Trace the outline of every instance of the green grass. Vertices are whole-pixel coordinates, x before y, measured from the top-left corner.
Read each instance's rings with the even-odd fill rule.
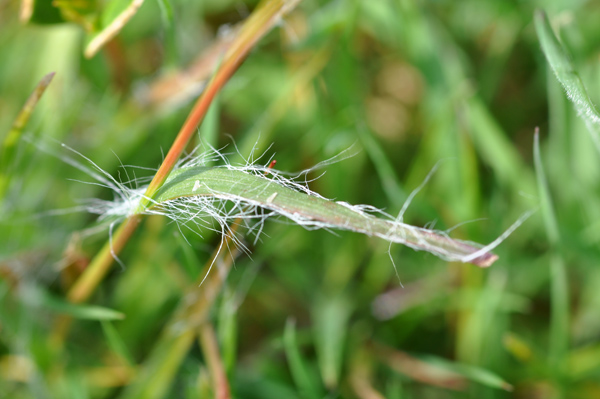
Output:
[[[283,219],[267,220],[258,241],[242,227],[237,231],[251,255],[231,248],[221,251],[207,280],[200,286],[222,237],[208,228],[182,228],[158,215],[144,218],[119,255],[122,266],[115,263],[88,300],[73,304],[68,292],[109,237],[108,226],[78,207],[83,199],[113,200],[111,189],[83,183],[94,179],[64,160],[69,158],[92,168],[82,157],[59,146],[64,142],[120,181],[153,177],[197,97],[198,91],[174,104],[165,99],[145,101],[154,81],[185,69],[217,40],[219,26],[241,22],[257,2],[198,2],[163,0],[146,2],[112,42],[91,59],[83,57],[87,45],[119,12],[118,1],[104,9],[63,9],[63,15],[37,9],[32,22],[20,24],[18,2],[0,2],[0,155],[0,176],[7,184],[0,205],[0,398],[214,398],[215,382],[225,375],[233,398],[420,398],[597,397],[600,392],[600,268],[600,158],[595,143],[599,79],[597,28],[600,9],[592,3],[477,1],[304,1],[255,47],[218,96],[187,149],[192,150],[201,137],[238,163],[252,151],[277,159],[277,170],[294,172],[309,168],[352,147],[353,156],[308,174],[309,188],[325,197],[354,204],[370,204],[394,215],[439,161],[438,169],[408,207],[403,221],[420,227],[434,221],[436,230],[451,229],[453,239],[490,243],[527,211],[539,209],[494,251],[500,258],[489,268],[445,261],[430,254],[347,231],[306,230]],[[11,128],[36,84],[49,72],[56,73],[13,146]],[[87,33],[77,14],[94,23]],[[212,56],[208,66],[223,65],[221,56]]]

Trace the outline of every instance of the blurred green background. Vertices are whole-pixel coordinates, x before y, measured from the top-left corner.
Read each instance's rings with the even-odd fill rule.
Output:
[[[545,8],[594,101],[600,87],[600,3],[591,1],[517,1],[305,0],[260,42],[224,89],[199,134],[239,163],[233,142],[246,157],[254,145],[277,160],[277,170],[300,172],[351,147],[356,155],[309,174],[310,188],[326,197],[355,204],[371,204],[394,215],[440,160],[440,167],[404,214],[407,223],[452,231],[451,236],[486,244],[494,240],[523,214],[550,200],[554,210],[536,212],[495,250],[501,259],[489,269],[447,262],[422,252],[389,243],[347,232],[309,231],[281,220],[268,220],[258,242],[247,236],[251,256],[240,254],[211,313],[233,398],[600,398],[600,155],[545,60],[532,22],[535,9]],[[253,1],[148,0],[114,40],[91,59],[84,58],[86,20],[100,26],[123,1],[54,2],[82,18],[77,24],[40,0],[29,23],[19,22],[19,1],[0,0],[0,141],[4,139],[19,111],[40,78],[53,70],[57,74],[32,115],[11,165],[11,184],[0,208],[0,398],[205,398],[213,395],[205,357],[197,342],[179,346],[177,327],[190,321],[180,312],[189,292],[203,290],[194,283],[221,238],[206,230],[201,237],[159,217],[148,217],[120,256],[124,266],[116,265],[87,305],[74,310],[64,300],[66,290],[108,237],[108,230],[97,228],[96,216],[77,209],[86,198],[113,199],[111,190],[84,183],[93,179],[64,160],[66,156],[88,165],[84,159],[60,146],[64,142],[119,180],[152,176],[170,146],[199,91],[198,81],[206,78],[219,58],[208,51],[257,6]],[[63,347],[52,345],[52,324],[64,312],[78,316]],[[544,174],[535,172],[533,155],[535,126],[540,128],[540,151]],[[183,73],[191,64],[206,71],[195,79]],[[165,77],[185,79],[181,88]]]

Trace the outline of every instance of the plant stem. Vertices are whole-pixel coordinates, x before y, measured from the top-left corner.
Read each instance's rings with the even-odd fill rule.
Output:
[[[116,255],[120,252],[136,229],[141,219],[141,215],[133,215],[120,225],[110,240],[105,243],[101,250],[86,269],[86,270],[69,291],[68,296],[69,301],[76,303],[80,303],[86,301],[90,296],[95,288],[104,277],[108,271]]]
[[[180,366],[206,321],[210,310],[217,296],[220,292],[239,250],[234,249],[226,255],[220,251],[228,247],[231,241],[231,236],[226,236],[218,248],[216,248],[193,286],[185,294],[180,305],[162,331],[161,337],[130,386],[126,390],[120,399],[146,398],[150,399],[163,397],[167,391],[174,374]],[[209,369],[212,375],[213,381],[220,381],[215,386],[215,392],[225,392],[226,380],[222,381],[221,368],[209,365]],[[231,234],[235,234],[241,220],[238,220],[231,225]],[[218,270],[209,274],[212,266],[216,266]],[[204,355],[208,358],[218,356],[212,353]],[[197,289],[202,282],[202,290]],[[164,361],[167,356],[169,361]],[[202,348],[206,350],[203,343]]]
[[[153,196],[164,183],[185,149],[187,144],[204,118],[214,98],[237,69],[260,38],[266,34],[282,14],[298,1],[273,0],[258,8],[248,19],[242,28],[239,35],[232,44],[223,61],[220,68],[208,84],[205,90],[197,101],[193,109],[180,130],[164,161],[146,190],[145,196],[140,202],[136,213],[143,212],[150,203]]]
[[[220,353],[218,343],[212,323],[206,321],[199,327],[199,340],[211,375],[213,380],[214,399],[227,399],[231,398],[230,390]]]
[[[241,64],[249,52],[262,36],[264,36],[283,14],[291,9],[298,1],[272,0],[257,8],[245,22],[238,37],[233,42],[221,66],[197,101],[177,136],[164,161],[149,186],[134,215],[129,217],[118,229],[112,239],[107,242],[69,292],[68,297],[70,301],[77,303],[85,301],[89,297],[108,271],[114,259],[122,249],[133,233],[139,223],[142,213],[150,203],[152,197],[165,181],[193,135],[206,114],[213,99]]]

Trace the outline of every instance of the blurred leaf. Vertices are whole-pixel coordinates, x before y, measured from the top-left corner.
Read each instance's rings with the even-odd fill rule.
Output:
[[[544,221],[550,244],[554,246],[558,245],[560,241],[560,235],[550,192],[544,169],[540,152],[539,131],[536,129],[534,136],[534,161],[541,207]]]
[[[569,353],[567,370],[570,376],[575,379],[582,379],[588,376],[594,378],[597,374],[598,370],[600,370],[600,344],[592,344],[572,351]]]
[[[24,129],[32,114],[38,102],[51,82],[55,73],[53,72],[43,77],[27,100],[23,107],[15,119],[11,129],[6,136],[2,144],[0,155],[0,200],[4,199],[11,177],[10,168],[11,168],[15,158],[17,144],[20,140]]]
[[[180,262],[188,277],[192,280],[196,280],[201,269],[200,267],[203,263],[198,257],[197,253],[195,252],[193,248],[183,235],[176,235],[177,241],[181,250],[183,259]]]
[[[225,295],[219,309],[218,326],[218,335],[220,339],[222,350],[222,356],[225,369],[228,375],[233,375],[237,359],[237,353],[238,347],[237,345],[239,330],[236,311],[236,297],[229,292],[229,295]]]
[[[340,378],[340,374],[343,361],[343,352],[348,326],[348,322],[351,312],[351,306],[347,297],[340,295],[334,296],[325,296],[316,301],[313,307],[314,331],[315,342],[322,378],[327,388],[332,389],[338,386]]]
[[[512,391],[514,387],[496,374],[480,367],[452,362],[442,358],[434,356],[424,356],[419,355],[417,357],[426,363],[444,370],[458,374],[469,380],[482,384],[489,387],[508,391]]]
[[[101,28],[105,28],[115,21],[122,13],[130,9],[133,5],[138,6],[142,4],[144,0],[108,0],[104,5],[101,15],[100,20],[100,24]],[[125,26],[123,25],[121,29]]]
[[[194,342],[196,335],[195,329],[187,328],[181,331],[176,331],[172,328],[166,328],[159,338],[153,341],[153,346],[148,357],[144,362],[130,384],[126,388],[119,396],[119,398],[126,399],[136,399],[140,398],[151,399],[157,399],[166,397],[175,378],[176,373],[181,367],[183,360],[190,350]]]
[[[116,353],[127,362],[128,365],[131,366],[135,364],[133,357],[129,351],[125,343],[114,326],[110,321],[106,320],[102,320],[101,323],[103,331],[109,345],[115,353]]]
[[[381,181],[389,202],[393,204],[402,204],[407,199],[407,195],[400,183],[388,158],[379,144],[371,132],[360,126],[357,130],[361,141],[365,147],[371,161],[374,165]]]
[[[110,0],[105,7],[102,12],[100,20],[101,24],[100,30],[88,37],[88,43],[84,52],[85,56],[89,58],[93,57],[103,46],[117,35],[122,30],[143,4],[144,0],[130,0],[126,2],[122,0]]]
[[[59,313],[69,315],[75,318],[94,320],[121,320],[125,318],[125,314],[109,308],[91,305],[73,304],[52,296],[49,294],[44,294],[42,300],[41,305]]]
[[[494,170],[502,184],[512,189],[514,194],[518,194],[515,198],[524,201],[521,192],[534,187],[534,177],[530,169],[525,164],[521,156],[516,149],[484,103],[479,97],[472,97],[467,103],[467,112],[472,126],[471,131],[474,143],[484,163],[488,164]]]
[[[303,357],[296,338],[296,329],[294,319],[288,318],[285,328],[283,339],[284,347],[288,363],[292,377],[302,396],[306,398],[323,398],[318,382],[315,379],[308,364]]]
[[[199,136],[201,145],[206,145],[212,148],[217,148],[218,144],[219,127],[220,107],[220,97],[221,96],[217,95],[212,102],[202,123],[200,127]]]
[[[521,361],[524,362],[530,361],[533,356],[533,352],[530,345],[526,342],[520,337],[513,333],[507,332],[503,337],[503,343],[505,348],[514,356]]]
[[[21,17],[21,22],[31,22],[41,24],[53,24],[66,22],[62,15],[59,8],[54,5],[52,1],[34,0],[22,0]]]
[[[569,298],[566,266],[560,252],[560,234],[552,200],[545,174],[540,152],[539,133],[537,129],[534,136],[534,160],[542,213],[550,247],[550,258],[551,306],[549,356],[551,364],[559,371],[564,370],[569,343]]]
[[[170,0],[157,0],[161,13],[162,20],[165,27],[169,27],[172,25],[173,21],[173,9]]]

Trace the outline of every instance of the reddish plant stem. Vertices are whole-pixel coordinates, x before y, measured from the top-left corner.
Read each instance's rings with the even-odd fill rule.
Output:
[[[220,354],[218,343],[212,323],[206,321],[199,327],[199,340],[208,366],[213,380],[214,395],[215,399],[230,399],[231,397],[229,385]]]
[[[232,44],[221,66],[200,97],[179,132],[164,161],[146,190],[145,197],[140,202],[137,211],[142,212],[150,203],[153,196],[166,180],[197,128],[204,118],[213,99],[241,64],[250,51],[261,37],[271,28],[284,11],[292,7],[293,2],[287,2],[283,0],[275,0],[266,3],[252,14],[243,26],[238,37]]]
[[[188,142],[196,131],[197,126],[201,123],[207,112],[214,98],[242,62],[244,58],[240,58],[233,63],[224,66],[211,81],[203,93],[197,101],[192,111],[186,120],[158,171],[146,190],[145,197],[140,203],[137,211],[141,212],[150,204],[150,199],[163,184],[174,167],[184,150]]]

